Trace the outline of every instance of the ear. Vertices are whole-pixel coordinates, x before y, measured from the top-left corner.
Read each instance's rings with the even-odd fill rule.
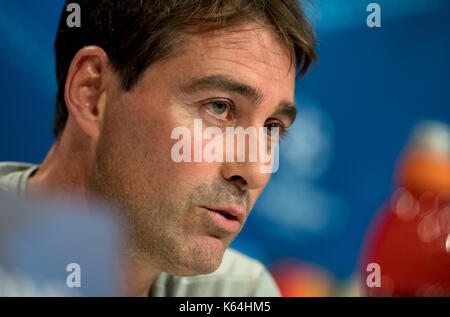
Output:
[[[83,132],[94,138],[98,138],[101,126],[105,106],[104,89],[107,76],[108,59],[104,50],[96,46],[88,46],[79,50],[73,59],[69,69],[65,85],[65,100],[68,111]]]

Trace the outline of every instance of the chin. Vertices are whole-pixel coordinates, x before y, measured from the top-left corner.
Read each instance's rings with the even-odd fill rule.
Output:
[[[184,250],[184,263],[180,265],[177,275],[184,276],[191,276],[211,273],[217,270],[222,262],[224,252],[226,248],[221,240],[213,237],[208,237],[205,239],[201,239],[201,241],[196,241],[190,250]]]

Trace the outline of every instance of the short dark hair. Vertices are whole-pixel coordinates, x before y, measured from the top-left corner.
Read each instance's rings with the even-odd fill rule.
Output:
[[[81,27],[69,27],[66,22],[68,14],[66,8],[72,1],[66,0],[60,20],[55,42],[56,70],[58,88],[53,132],[56,138],[61,135],[67,121],[68,113],[64,98],[64,89],[68,71],[73,58],[80,49],[89,45],[96,45],[104,49],[113,68],[120,77],[123,89],[128,90],[132,89],[148,66],[157,61],[175,55],[181,44],[181,33],[191,28],[210,30],[244,22],[259,22],[272,31],[283,44],[294,48],[296,70],[300,76],[304,75],[312,62],[316,60],[315,43],[315,35],[298,0],[76,0],[81,9]]]

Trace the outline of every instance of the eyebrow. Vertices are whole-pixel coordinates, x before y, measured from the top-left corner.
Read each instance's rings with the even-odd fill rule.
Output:
[[[263,93],[258,89],[246,83],[238,81],[231,76],[220,74],[215,74],[193,80],[186,85],[181,87],[181,91],[184,93],[190,94],[206,90],[217,90],[236,93],[244,97],[254,104],[259,105],[264,98]],[[295,103],[289,101],[283,100],[276,108],[272,115],[281,115],[286,116],[290,121],[290,125],[294,122],[297,112],[297,108]]]
[[[250,101],[255,104],[260,104],[263,99],[263,95],[260,90],[250,85],[236,80],[230,76],[218,74],[214,75],[211,75],[194,80],[187,85],[181,88],[182,91],[186,93],[193,93],[204,90],[210,90],[212,89],[236,93],[241,95]]]
[[[296,118],[297,114],[297,107],[295,103],[293,102],[288,101],[284,100],[279,104],[275,110],[272,115],[280,115],[284,116],[288,118],[290,122],[289,125],[292,125]]]

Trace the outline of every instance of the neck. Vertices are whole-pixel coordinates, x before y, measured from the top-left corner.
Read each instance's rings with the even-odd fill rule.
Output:
[[[56,193],[57,196],[68,201],[77,198],[77,205],[88,208],[89,204],[87,188],[88,175],[86,171],[89,171],[95,158],[92,154],[94,151],[91,142],[86,135],[80,133],[79,135],[64,133],[52,146],[44,160],[35,173],[27,180],[27,195],[45,197],[54,197]],[[152,284],[160,272],[149,265],[148,262],[133,254],[127,254],[122,257],[121,267],[124,273],[119,279],[119,293],[128,296],[147,296],[150,288]]]
[[[86,171],[88,171],[92,161],[92,152],[89,147],[86,135],[77,135],[64,133],[52,146],[44,160],[32,177],[27,180],[27,195],[51,195],[56,191],[74,195],[86,202],[86,185],[87,175]]]
[[[124,274],[120,283],[120,291],[124,296],[141,297],[145,297],[149,295],[149,291],[152,285],[158,276],[161,272],[149,266],[147,261],[134,256],[127,256],[123,262]]]

